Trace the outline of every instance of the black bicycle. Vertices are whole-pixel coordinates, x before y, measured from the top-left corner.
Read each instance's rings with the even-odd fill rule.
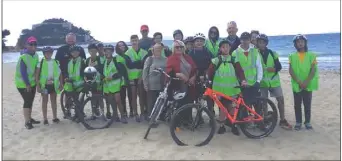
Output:
[[[114,116],[114,112],[108,117],[107,118],[106,113],[111,113],[107,110],[110,110],[115,111],[114,107],[110,106],[108,107],[112,109],[105,108],[106,97],[104,95],[102,90],[100,91],[97,90],[97,85],[101,85],[102,84],[98,84],[93,80],[85,80],[80,98],[80,101],[83,105],[82,111],[84,114],[84,122],[82,122],[86,128],[91,130],[96,129],[101,129],[108,128],[113,123],[115,118]],[[89,107],[91,108],[86,108]]]
[[[153,72],[157,72],[162,73],[167,77],[169,78],[169,80],[166,85],[164,89],[159,95],[155,103],[151,113],[149,117],[149,126],[145,134],[144,139],[147,139],[147,137],[153,125],[157,124],[157,122],[162,112],[165,112],[165,121],[169,123],[174,112],[177,108],[178,106],[178,102],[184,98],[186,94],[186,92],[175,92],[173,93],[173,97],[169,97],[169,88],[170,84],[174,81],[178,81],[181,79],[173,77],[172,77],[165,72],[160,68],[157,69],[153,70]]]

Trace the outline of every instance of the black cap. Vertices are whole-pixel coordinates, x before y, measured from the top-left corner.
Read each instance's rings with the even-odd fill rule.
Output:
[[[97,49],[97,45],[95,44],[89,44],[88,46],[88,50],[91,49]]]
[[[104,47],[105,46],[101,43],[100,43],[98,44],[97,45],[98,48]]]
[[[250,33],[246,32],[243,32],[240,37],[240,39],[250,39],[251,37]]]

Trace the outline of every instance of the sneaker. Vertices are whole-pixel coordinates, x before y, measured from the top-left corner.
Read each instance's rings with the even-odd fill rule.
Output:
[[[221,125],[218,131],[218,134],[222,134],[226,132],[226,130],[224,126],[225,125]]]
[[[121,120],[119,116],[115,116],[115,121],[117,122],[121,122]]]
[[[300,130],[302,126],[302,124],[300,123],[296,123],[295,127],[293,128],[296,130]]]
[[[43,123],[45,125],[49,125],[49,124],[48,120],[44,120]]]
[[[231,131],[234,135],[239,136],[240,134],[238,129],[236,125],[233,125],[232,129],[231,130]]]
[[[312,130],[313,128],[311,124],[310,123],[306,123],[304,124],[307,130]]]
[[[26,124],[25,122],[25,127],[29,130],[33,128],[34,128],[31,122],[27,122]]]
[[[31,118],[30,122],[33,124],[40,124],[42,122],[38,121],[37,121],[32,118]]]
[[[129,118],[134,118],[134,115],[132,110],[129,115]]]
[[[121,123],[126,124],[128,123],[127,118],[127,116],[123,115],[121,117]]]
[[[111,119],[112,115],[109,111],[108,113],[107,111],[106,116],[107,119]]]
[[[284,120],[280,120],[279,125],[281,127],[288,130],[292,130],[292,125],[289,124],[285,118]]]
[[[135,116],[136,123],[137,121],[138,123],[141,122],[140,117],[138,114]]]
[[[56,118],[52,120],[54,123],[59,123],[61,121],[57,118]]]

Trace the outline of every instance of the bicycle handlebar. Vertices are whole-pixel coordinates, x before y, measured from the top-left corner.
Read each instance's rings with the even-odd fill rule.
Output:
[[[175,80],[180,80],[180,78],[174,77],[172,77],[168,74],[161,68],[156,68],[152,71],[162,73],[169,78]]]
[[[236,86],[233,88],[248,88],[253,87],[248,85],[246,86]]]

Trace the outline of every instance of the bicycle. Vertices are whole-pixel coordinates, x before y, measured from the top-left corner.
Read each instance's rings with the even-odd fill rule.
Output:
[[[157,123],[157,120],[159,120],[160,115],[163,111],[167,110],[165,113],[165,120],[166,122],[170,122],[172,116],[178,105],[178,102],[184,98],[186,94],[186,92],[181,92],[183,93],[178,92],[174,92],[173,97],[169,98],[169,88],[170,84],[174,81],[178,81],[181,79],[174,77],[172,77],[165,72],[160,68],[153,70],[153,72],[156,72],[163,73],[167,78],[168,76],[169,80],[166,84],[163,91],[159,93],[159,94],[158,98],[157,98],[151,113],[149,117],[149,126],[145,134],[144,139],[147,139],[147,137],[153,125]]]
[[[101,129],[108,128],[114,121],[114,111],[111,117],[107,118],[105,114],[105,107],[104,103],[106,100],[105,96],[104,96],[103,92],[95,92],[97,89],[97,84],[93,83],[95,82],[91,80],[85,80],[80,98],[80,102],[81,102],[83,106],[82,111],[84,115],[84,121],[82,122],[85,127],[90,130],[97,129]],[[91,113],[89,117],[84,113],[88,111],[89,110],[85,110],[86,105],[90,103],[91,107],[90,113]],[[104,122],[104,124],[99,124],[100,120]],[[114,107],[110,106],[113,112],[114,110],[115,112]]]
[[[215,91],[207,86],[202,99],[212,99],[218,106],[220,110],[222,110],[226,117],[228,122],[229,122],[233,125],[238,125],[245,136],[249,138],[258,139],[266,137],[270,135],[273,131],[276,125],[278,117],[277,109],[274,103],[270,99],[262,97],[256,97],[254,101],[251,106],[247,105],[244,100],[242,94],[240,93],[237,98],[233,98],[222,93]],[[193,107],[201,112],[203,111],[207,111],[207,108],[202,107],[202,105],[198,104],[190,103],[192,104],[186,104],[176,111],[174,116],[173,116],[172,120],[177,120],[181,112],[185,110],[192,109]],[[175,135],[175,131],[178,125],[176,121],[171,121],[170,131],[173,139],[178,145],[183,146],[188,145],[184,143]],[[261,135],[253,135],[248,131],[249,123],[256,123],[257,128],[261,129],[262,133]],[[221,102],[218,97],[231,101],[233,106],[234,111],[231,115]],[[202,146],[208,144],[215,134],[211,132],[207,138],[202,142],[194,146]],[[199,123],[199,115],[196,115],[195,122],[193,123],[191,128],[193,129],[197,127]],[[273,110],[271,111],[263,111],[267,105]],[[210,122],[215,121],[214,116],[209,114]],[[250,86],[245,87],[241,86],[235,86],[235,88],[249,88]],[[271,123],[268,128],[264,125],[270,124]],[[257,110],[261,113],[259,114],[255,111]],[[212,124],[212,129],[214,128],[214,124]],[[265,105],[261,108],[260,105]]]

